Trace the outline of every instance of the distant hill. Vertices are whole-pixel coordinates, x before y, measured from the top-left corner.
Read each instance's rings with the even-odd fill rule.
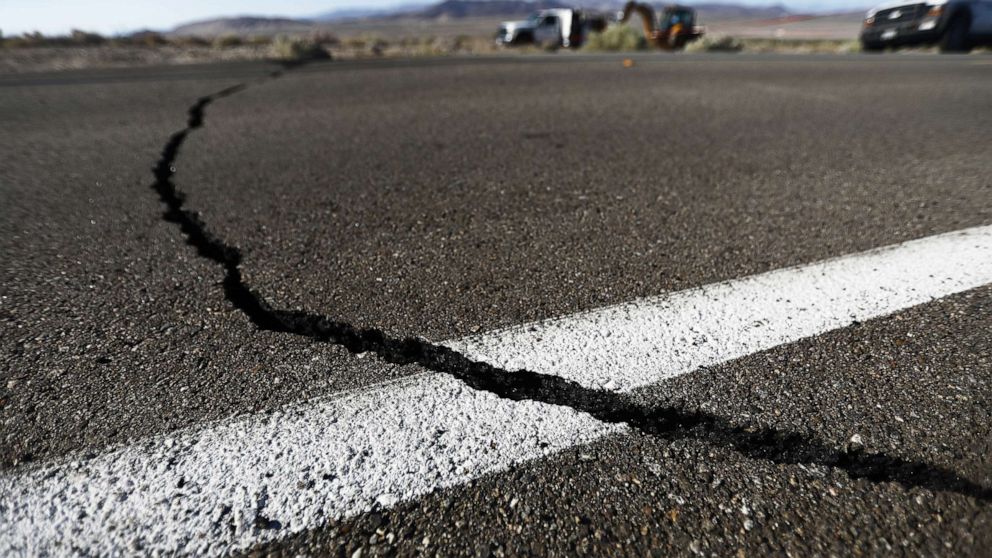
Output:
[[[318,14],[312,18],[314,21],[323,22],[331,22],[358,19],[369,19],[386,16],[394,16],[400,14],[415,12],[424,9],[433,4],[430,2],[418,2],[388,7],[367,7],[341,8]]]
[[[626,2],[622,0],[538,0],[534,1],[520,0],[445,0],[437,4],[421,9],[395,14],[390,17],[412,17],[426,19],[451,18],[525,16],[540,9],[575,7],[611,12],[621,9]],[[728,3],[706,2],[697,3],[689,0],[680,2],[649,2],[659,8],[668,4],[679,3],[695,7],[700,14],[708,19],[772,19],[795,15],[782,5],[756,6]]]
[[[365,16],[369,18],[383,18],[456,19],[478,17],[501,17],[526,16],[537,10],[546,9],[574,7],[612,12],[622,8],[626,0],[444,0],[439,3],[418,9],[410,7],[396,9],[392,12],[382,11]],[[782,5],[759,6],[749,6],[740,4],[708,2],[696,3],[690,0],[682,2],[650,2],[658,8],[669,3],[681,3],[695,7],[699,12],[712,19],[771,19],[794,15]]]
[[[349,22],[366,22],[402,20],[445,21],[468,19],[504,19],[524,17],[536,10],[567,7],[575,7],[612,12],[621,8],[625,0],[480,0],[444,0],[433,5],[409,4],[388,9],[341,9],[317,15],[309,19],[298,19],[274,17],[251,17],[247,16],[213,19],[188,23],[177,27],[172,31],[173,35],[212,37],[227,35],[254,36],[287,33],[305,33]],[[781,5],[763,6],[747,6],[738,4],[709,2],[695,3],[691,0],[684,0],[680,3],[695,6],[702,21],[770,20],[796,15]],[[666,3],[652,2],[657,7]]]
[[[686,4],[695,8],[701,18],[708,20],[740,20],[763,19],[773,19],[797,15],[781,5],[763,6],[749,6],[737,4],[721,3],[698,3],[686,2]]]
[[[482,17],[501,16],[525,16],[537,10],[569,7],[575,5],[556,0],[539,0],[535,1],[515,0],[445,0],[440,3],[410,14],[415,17],[427,19]]]
[[[252,36],[285,33],[305,32],[314,28],[311,20],[271,17],[261,17],[239,16],[240,17],[218,18],[193,22],[175,27],[170,33],[174,35],[188,36],[213,37],[227,35]]]

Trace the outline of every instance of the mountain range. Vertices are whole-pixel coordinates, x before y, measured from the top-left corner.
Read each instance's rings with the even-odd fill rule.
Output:
[[[572,7],[605,11],[615,11],[622,8],[626,0],[444,0],[435,4],[409,4],[392,8],[364,9],[343,9],[316,15],[313,20],[327,22],[358,18],[388,18],[407,17],[427,19],[528,15],[536,10],[543,9]],[[782,17],[792,13],[782,5],[751,6],[741,4],[713,2],[702,3],[685,2],[698,10],[714,14],[725,14],[729,17],[764,19],[774,17]]]
[[[237,35],[269,35],[279,33],[300,33],[348,22],[358,21],[419,20],[427,22],[433,20],[455,20],[473,18],[503,19],[524,17],[539,9],[573,7],[610,12],[620,9],[625,0],[578,0],[571,2],[560,0],[444,0],[435,4],[408,4],[387,9],[379,8],[355,8],[341,9],[318,14],[310,18],[251,17],[245,16],[218,18],[193,22],[178,26],[170,32],[174,35],[192,35],[210,37],[232,34]],[[797,15],[781,5],[759,6],[725,3],[686,3],[696,8],[702,20],[713,21],[773,19]]]

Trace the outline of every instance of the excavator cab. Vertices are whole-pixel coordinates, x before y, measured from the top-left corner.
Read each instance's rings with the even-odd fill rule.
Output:
[[[695,25],[695,12],[693,9],[680,6],[669,6],[664,8],[659,19],[659,31],[664,33],[670,31],[677,26],[681,26],[682,29],[692,29]]]

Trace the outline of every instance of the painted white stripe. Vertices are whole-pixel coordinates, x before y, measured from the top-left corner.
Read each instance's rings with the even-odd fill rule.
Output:
[[[0,476],[0,555],[79,554],[114,555],[144,553],[218,554],[320,526],[331,518],[342,518],[444,488],[622,430],[566,408],[532,402],[513,402],[468,389],[455,380],[436,374],[423,374],[391,384],[293,406],[272,415],[242,417],[121,448],[91,459],[52,463]],[[455,347],[498,364],[561,375],[591,386],[627,390],[706,365],[710,365],[992,282],[992,227],[980,227],[800,267],[778,271],[449,343]],[[281,529],[266,529],[256,523],[258,517],[280,522]]]
[[[575,445],[621,430],[567,408],[532,402],[513,402],[470,389],[452,378],[426,373],[387,386],[297,405],[271,415],[252,416],[169,437],[159,437],[85,461],[49,465],[0,479],[0,556],[64,554],[113,555],[140,553],[216,555],[326,524],[329,519],[345,517],[412,498]],[[255,519],[260,516],[281,523],[281,530],[262,528]]]
[[[523,369],[565,377],[591,388],[627,391],[704,367],[717,364],[862,321],[892,313],[938,298],[992,283],[992,226],[983,226],[935,236],[803,266],[794,267],[523,326],[519,326],[444,343],[472,358],[511,370]]]

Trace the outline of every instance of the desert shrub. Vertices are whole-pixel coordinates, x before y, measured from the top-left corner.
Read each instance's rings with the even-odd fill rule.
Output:
[[[161,34],[153,31],[139,31],[125,37],[121,37],[118,41],[122,44],[151,47],[162,46],[168,44],[168,40]]]
[[[5,47],[16,48],[43,46],[50,44],[51,39],[46,38],[41,32],[27,32],[18,36],[14,36],[4,39],[3,43]]]
[[[244,40],[240,36],[232,34],[225,35],[216,37],[213,41],[213,48],[228,48],[240,46],[244,44]]]
[[[210,46],[212,43],[206,39],[198,36],[176,36],[171,38],[170,42],[176,46],[185,47],[203,47]]]
[[[641,31],[637,30],[630,26],[622,24],[608,26],[604,31],[597,33],[592,33],[589,37],[584,48],[594,51],[622,51],[643,50],[647,48],[647,42]]]
[[[805,39],[771,39],[755,38],[753,39],[742,39],[744,50],[751,52],[768,52],[801,54],[820,53],[844,53],[857,52],[861,49],[858,40]]]
[[[69,40],[75,45],[92,46],[104,44],[106,40],[104,37],[97,33],[88,32],[76,29],[73,29],[70,34]]]
[[[245,38],[245,43],[252,46],[264,46],[271,45],[274,40],[272,36],[266,35],[253,35]]]
[[[381,56],[389,46],[388,42],[380,38],[377,38],[371,41],[371,45],[369,50],[372,55]]]
[[[383,55],[391,46],[401,44],[404,39],[398,39],[391,43],[380,36],[373,34],[364,34],[364,35],[348,37],[339,41],[335,46],[341,46],[347,51],[362,55],[372,54],[376,56]]]
[[[317,31],[311,34],[311,39],[317,44],[324,46],[337,46],[341,44],[340,39],[336,36],[325,31]]]
[[[688,44],[686,50],[690,52],[738,52],[744,49],[744,45],[741,40],[730,36],[719,36],[713,37],[709,36],[705,36],[697,40]]]
[[[307,60],[329,58],[329,53],[320,45],[308,38],[280,35],[273,40],[270,49],[272,56],[277,59],[284,60]]]
[[[2,43],[6,47],[18,48],[25,47],[44,47],[67,46],[98,46],[106,43],[108,40],[99,34],[73,29],[69,35],[53,36],[46,36],[39,32],[35,32],[25,33],[19,36],[2,39]]]
[[[841,53],[856,53],[862,50],[861,44],[859,40],[849,40],[840,42],[835,46],[836,52]]]
[[[164,45],[168,44],[168,40],[162,35],[158,33],[146,33],[141,39],[142,44],[149,47],[155,47]]]
[[[411,43],[411,53],[416,56],[436,56],[450,54],[451,46],[445,39],[435,36],[424,37],[419,43]]]

